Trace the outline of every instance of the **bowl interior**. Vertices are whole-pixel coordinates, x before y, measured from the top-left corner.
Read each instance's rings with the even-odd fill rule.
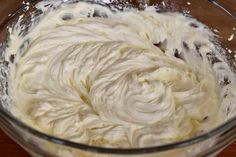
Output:
[[[177,11],[181,12],[187,16],[191,16],[210,27],[218,36],[218,39],[222,47],[226,50],[225,54],[229,64],[233,71],[236,72],[236,61],[235,57],[236,49],[236,39],[229,40],[230,36],[235,33],[236,21],[226,13],[220,9],[216,6],[206,0],[199,1],[193,0],[149,0],[151,1],[138,0],[134,1],[130,0],[128,4],[124,1],[112,1],[111,5],[115,5],[116,6],[121,5],[125,6],[129,5],[141,9],[145,8],[146,5],[155,5],[160,12],[169,11],[173,12]],[[39,0],[30,1],[29,5],[22,3],[22,0],[13,0],[11,1],[5,1],[7,2],[0,1],[0,17],[2,17],[0,20],[0,51],[4,52],[3,51],[7,45],[6,43],[8,38],[8,32],[7,30],[8,26],[13,25],[20,15],[24,14],[25,20],[25,25],[28,22],[32,13],[40,15],[42,13],[34,8],[34,3],[35,5]],[[1,86],[4,87],[0,90],[2,94],[7,94],[7,82],[2,81]],[[4,55],[2,52],[0,60],[2,67],[7,68],[7,64],[4,60]],[[1,106],[2,105],[4,106],[4,110],[8,108],[6,105],[6,100],[2,100]],[[226,6],[230,8],[232,4],[226,1]],[[27,33],[27,26],[26,29],[22,31]],[[8,77],[6,73],[2,75]],[[30,22],[28,25],[30,26]]]

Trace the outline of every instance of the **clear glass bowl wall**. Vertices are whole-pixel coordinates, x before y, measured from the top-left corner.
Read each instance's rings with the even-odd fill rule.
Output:
[[[124,156],[163,157],[198,157],[215,156],[228,145],[236,139],[236,116],[210,132],[188,140],[162,146],[137,149],[112,149],[89,146],[82,144],[75,143],[41,133],[27,126],[8,112],[4,107],[4,98],[1,96],[0,113],[0,126],[9,136],[33,156],[46,156],[81,157],[94,157],[92,156],[100,157],[104,156],[109,157]],[[227,49],[236,50],[236,38],[229,42],[228,39],[232,32],[232,28],[236,27],[236,21],[230,16],[207,0],[166,0],[162,1],[158,0],[151,0],[149,1],[145,1],[148,5],[159,4],[161,10],[178,11],[189,14],[213,29],[217,29],[220,35],[219,40],[223,48]],[[2,95],[7,86],[7,83],[3,81],[6,76],[3,70],[8,68],[6,63],[3,58],[3,51],[7,37],[7,26],[11,25],[22,13],[27,17],[34,8],[35,3],[39,1],[33,0],[24,1],[30,3],[30,9],[25,12],[25,3],[22,3],[22,0],[12,0],[10,1],[0,1],[0,68],[1,72],[0,83],[0,94]],[[221,0],[220,2],[228,9],[233,12],[236,12],[235,8],[236,4],[235,0]],[[236,72],[234,53],[228,53],[227,50],[226,56],[232,68]],[[136,7],[142,8],[144,4],[144,0],[128,1]],[[114,4],[122,4],[122,1],[114,1]]]

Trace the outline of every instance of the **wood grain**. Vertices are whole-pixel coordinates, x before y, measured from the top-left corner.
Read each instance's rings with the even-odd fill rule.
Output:
[[[30,155],[26,152],[18,145],[12,140],[0,129],[0,156],[5,157],[30,157]],[[16,1],[8,0],[0,0],[0,12],[1,10],[0,23],[3,21],[4,21],[8,14],[14,10],[20,5],[21,1],[22,0],[14,0]],[[236,157],[236,142],[235,142],[232,144],[223,151],[216,157]],[[228,3],[228,6],[232,6],[234,9],[236,5],[236,0],[223,0],[225,1]],[[203,21],[208,20],[207,15],[211,15],[213,13],[209,12],[206,12],[206,16],[199,20]],[[232,47],[236,46],[235,44],[233,45],[226,45],[224,46]],[[212,20],[212,23],[214,23],[214,18],[210,20]],[[201,2],[196,0],[195,2],[197,3]],[[196,16],[198,13],[199,12],[196,12]]]

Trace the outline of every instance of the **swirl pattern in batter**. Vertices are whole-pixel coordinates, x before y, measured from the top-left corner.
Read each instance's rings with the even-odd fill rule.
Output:
[[[123,12],[113,11],[99,5],[84,3],[64,5],[46,14],[40,21],[27,35],[12,42],[8,51],[17,53],[11,74],[11,92],[15,115],[30,125],[46,133],[69,140],[96,146],[131,148],[159,145],[189,138],[202,131],[210,130],[221,122],[219,110],[220,100],[218,84],[213,71],[207,57],[207,53],[215,51],[215,47],[211,40],[214,36],[204,25],[191,18],[178,13],[157,13],[150,8],[143,11],[132,10]],[[24,51],[18,54],[20,46]]]

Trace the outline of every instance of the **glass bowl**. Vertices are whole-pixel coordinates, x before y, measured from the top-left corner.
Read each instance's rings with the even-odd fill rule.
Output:
[[[229,118],[227,122],[209,132],[203,134],[184,141],[164,145],[145,148],[133,149],[117,149],[97,147],[68,141],[42,133],[28,126],[12,115],[6,108],[7,97],[3,95],[7,93],[7,87],[8,85],[6,81],[7,73],[3,70],[8,68],[8,63],[3,59],[4,55],[3,50],[6,46],[6,41],[8,36],[7,27],[12,24],[20,15],[24,15],[27,18],[31,11],[35,10],[34,5],[39,1],[35,0],[21,1],[23,0],[12,0],[10,1],[0,1],[0,73],[0,94],[1,98],[0,105],[0,125],[3,131],[7,133],[10,137],[25,149],[29,153],[33,156],[52,157],[60,156],[65,157],[113,157],[120,156],[124,157],[128,156],[159,157],[198,157],[215,156],[236,139],[236,117]],[[131,4],[135,7],[141,9],[147,5],[151,5],[158,4],[160,11],[180,11],[188,16],[190,15],[210,27],[219,37],[218,39],[222,46],[226,51],[226,57],[233,71],[236,72],[236,61],[234,51],[236,48],[236,39],[232,38],[236,25],[235,15],[236,11],[233,6],[236,6],[236,1],[232,0],[217,1],[209,0],[210,1],[204,0],[199,1],[195,0],[143,0],[127,1],[121,0],[119,1],[115,0],[110,2],[114,5],[124,5]]]

